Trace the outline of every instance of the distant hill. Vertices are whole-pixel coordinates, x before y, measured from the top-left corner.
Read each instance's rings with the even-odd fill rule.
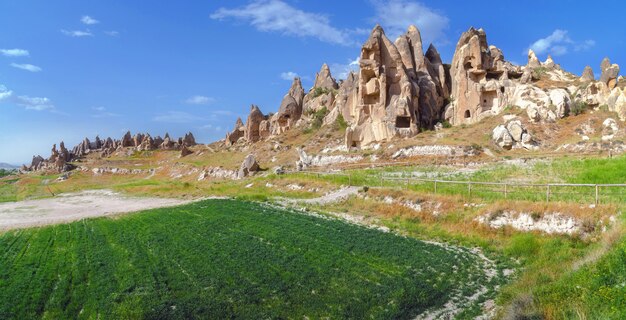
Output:
[[[9,170],[10,169],[17,169],[20,167],[16,166],[6,163],[4,163],[0,162],[0,169],[5,169]]]

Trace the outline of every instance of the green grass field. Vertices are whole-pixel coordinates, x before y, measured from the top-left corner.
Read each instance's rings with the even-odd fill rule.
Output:
[[[464,318],[480,313],[478,303],[496,295],[493,288],[503,282],[502,272],[490,279],[485,274],[480,259],[465,249],[453,249],[351,224],[338,220],[288,211],[253,202],[230,200],[207,200],[175,208],[159,209],[111,218],[92,219],[61,225],[10,231],[0,234],[0,319],[131,318],[336,318],[410,318],[427,309],[440,307],[456,294],[470,295],[483,284],[489,293],[468,306]]]

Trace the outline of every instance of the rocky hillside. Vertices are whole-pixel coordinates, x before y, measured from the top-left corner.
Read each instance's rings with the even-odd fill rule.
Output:
[[[539,61],[534,52],[529,51],[527,65],[519,66],[506,61],[503,51],[488,43],[485,30],[471,28],[460,36],[451,63],[444,63],[434,45],[430,44],[425,53],[419,29],[413,25],[393,43],[386,35],[382,27],[377,25],[361,48],[358,72],[351,72],[344,81],[337,82],[325,63],[316,75],[313,87],[306,92],[299,78],[295,78],[275,114],[265,114],[253,104],[245,122],[240,118],[224,139],[208,146],[211,151],[255,153],[260,162],[281,163],[282,154],[292,147],[303,147],[309,152],[322,152],[330,155],[324,156],[309,155],[302,149],[288,151],[297,159],[296,168],[303,168],[311,165],[326,166],[331,164],[358,162],[365,159],[361,151],[385,149],[378,154],[367,158],[372,161],[382,158],[386,160],[425,155],[475,155],[484,151],[469,145],[483,144],[482,136],[488,134],[491,145],[503,151],[512,149],[574,152],[603,150],[616,153],[625,151],[622,126],[626,118],[626,83],[619,73],[619,66],[605,58],[600,64],[601,76],[596,81],[592,68],[588,65],[580,77],[564,70],[549,56],[545,62]],[[160,150],[180,150],[182,157],[192,152],[189,148],[197,143],[191,133],[179,139],[152,137],[146,133],[131,136],[130,132],[119,140],[105,139],[86,140],[69,151],[61,142],[59,150],[54,146],[48,160],[36,155],[30,165],[22,167],[22,171],[66,171],[74,168],[70,163],[78,161],[87,154],[97,152],[104,157],[131,151]],[[451,127],[456,129],[447,134],[438,133]],[[312,131],[321,133],[313,136],[300,134]],[[560,120],[571,117],[577,121]]]
[[[295,78],[276,115],[265,115],[254,105],[245,124],[239,118],[233,131],[227,135],[225,142],[229,146],[241,140],[250,143],[276,136],[296,127],[333,124],[339,118],[348,124],[344,139],[346,148],[359,148],[396,138],[418,136],[420,132],[441,126],[474,124],[483,119],[501,114],[508,109],[516,107],[525,110],[526,118],[494,128],[494,140],[503,140],[500,145],[505,148],[516,146],[533,149],[532,135],[525,130],[525,122],[550,123],[571,115],[577,115],[585,109],[602,109],[614,113],[622,121],[626,121],[626,95],[623,78],[618,76],[620,67],[605,58],[601,64],[601,78],[595,81],[592,68],[588,65],[581,77],[565,71],[550,57],[544,62],[540,62],[533,51],[529,49],[527,66],[517,66],[505,60],[503,51],[489,44],[484,30],[471,28],[460,36],[451,64],[444,64],[436,48],[431,44],[424,55],[420,31],[413,25],[393,43],[389,40],[380,26],[376,26],[360,51],[360,71],[348,75],[347,79],[338,84],[332,76],[328,66],[324,65],[316,77],[314,86],[305,94],[299,78]]]

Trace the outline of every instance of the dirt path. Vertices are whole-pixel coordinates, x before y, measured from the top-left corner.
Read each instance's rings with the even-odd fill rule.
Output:
[[[91,190],[75,193],[61,194],[53,198],[4,203],[0,203],[0,230],[30,227],[69,222],[87,218],[98,217],[161,207],[174,206],[189,203],[189,201],[174,199],[138,197],[130,197],[108,190]]]
[[[293,203],[316,204],[322,205],[343,200],[347,198],[352,195],[357,194],[360,187],[351,186],[353,187],[344,187],[340,189],[330,192],[320,197],[311,199],[283,199],[284,202],[289,203]]]

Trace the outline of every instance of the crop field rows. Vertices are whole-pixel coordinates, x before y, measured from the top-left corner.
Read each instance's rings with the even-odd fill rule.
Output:
[[[287,318],[318,317],[383,318],[410,318],[427,310],[435,310],[454,300],[464,307],[467,316],[481,313],[480,303],[495,295],[494,288],[505,280],[500,270],[486,275],[484,260],[467,249],[452,250],[448,247],[346,223],[335,219],[325,219],[250,202],[230,200],[207,200],[175,208],[157,209],[115,218],[88,219],[69,224],[11,231],[0,234],[0,318],[191,318]],[[464,297],[473,295],[477,288],[485,288],[476,300],[464,301]]]

